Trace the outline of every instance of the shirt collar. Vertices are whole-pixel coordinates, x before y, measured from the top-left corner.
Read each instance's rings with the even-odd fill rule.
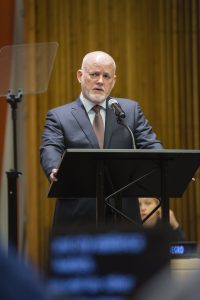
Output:
[[[80,94],[80,98],[87,112],[88,113],[95,105],[95,104],[84,97],[82,93]],[[103,101],[103,102],[99,104],[102,108],[106,109],[106,100]]]

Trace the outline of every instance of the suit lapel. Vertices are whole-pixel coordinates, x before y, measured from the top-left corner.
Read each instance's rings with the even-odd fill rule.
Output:
[[[83,131],[92,147],[93,148],[99,148],[99,145],[94,131],[90,121],[83,105],[80,99],[77,99],[77,101],[75,101],[73,106],[71,112],[74,117],[79,125],[82,131]]]

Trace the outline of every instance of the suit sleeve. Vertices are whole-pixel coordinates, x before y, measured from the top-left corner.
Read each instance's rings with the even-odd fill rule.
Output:
[[[48,179],[53,168],[57,168],[61,160],[62,155],[64,151],[66,148],[64,140],[63,132],[61,123],[58,115],[55,110],[50,110],[47,114],[43,133],[42,138],[42,143],[40,149],[40,162]]]
[[[160,141],[158,140],[156,135],[149,123],[147,119],[145,117],[143,113],[139,104],[137,102],[136,105],[135,114],[134,135],[137,149],[163,149],[163,147]]]

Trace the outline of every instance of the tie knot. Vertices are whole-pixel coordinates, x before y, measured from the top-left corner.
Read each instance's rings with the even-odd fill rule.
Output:
[[[96,114],[100,112],[101,107],[102,106],[96,105],[92,108]]]

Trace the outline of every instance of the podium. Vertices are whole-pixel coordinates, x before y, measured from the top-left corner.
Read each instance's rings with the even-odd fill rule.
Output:
[[[150,150],[110,149],[66,149],[63,155],[59,166],[57,175],[58,181],[51,184],[47,197],[66,198],[71,198],[92,197],[96,198],[96,220],[97,224],[105,221],[104,208],[106,201],[113,197],[120,196],[123,202],[123,197],[155,197],[160,198],[161,202],[162,212],[164,221],[169,221],[169,197],[181,197],[198,168],[200,164],[200,150],[158,150],[154,149]]]

